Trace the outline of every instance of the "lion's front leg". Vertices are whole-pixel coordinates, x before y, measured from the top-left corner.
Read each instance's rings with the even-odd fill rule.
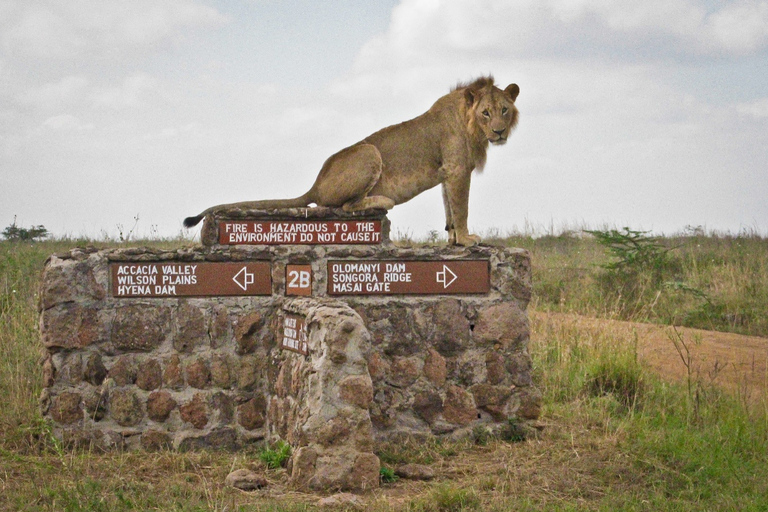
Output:
[[[470,178],[470,173],[461,172],[454,176],[450,176],[444,183],[444,202],[447,198],[446,213],[446,217],[450,209],[451,222],[449,225],[449,243],[456,245],[469,246],[473,246],[480,242],[481,238],[468,232],[467,222],[468,218],[468,209]]]
[[[444,205],[446,223],[445,221],[445,229],[447,233],[448,237],[448,241],[449,245],[456,245],[456,234],[453,223],[453,217],[450,202],[445,183],[443,183],[441,189],[442,187],[442,193]]]

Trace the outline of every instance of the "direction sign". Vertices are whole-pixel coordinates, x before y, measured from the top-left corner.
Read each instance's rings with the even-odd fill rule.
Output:
[[[112,263],[110,267],[112,296],[123,298],[151,297],[240,296],[268,295],[272,294],[271,274],[271,266],[269,262],[259,261],[257,262],[170,262]]]
[[[219,221],[219,243],[223,245],[315,245],[319,244],[328,245],[353,244],[380,244],[382,240],[382,228],[380,220],[301,220],[279,221],[270,220],[266,221]]]
[[[292,296],[312,296],[312,269],[311,265],[286,264],[286,285],[285,294]]]
[[[286,313],[284,319],[282,332],[280,337],[282,338],[281,347],[284,349],[296,352],[305,355],[309,354],[307,339],[307,328],[304,316]]]
[[[427,261],[379,260],[337,260],[328,262],[328,273],[327,294],[332,295],[382,295],[405,294],[484,294],[490,291],[489,260],[449,260]]]

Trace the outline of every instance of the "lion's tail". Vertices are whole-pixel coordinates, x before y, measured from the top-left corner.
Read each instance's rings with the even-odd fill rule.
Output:
[[[190,228],[196,225],[207,215],[215,211],[239,208],[240,209],[271,209],[284,208],[301,207],[306,206],[312,202],[309,198],[309,193],[290,199],[263,200],[255,201],[249,201],[220,205],[213,207],[207,209],[198,215],[185,218],[183,222],[184,227]]]

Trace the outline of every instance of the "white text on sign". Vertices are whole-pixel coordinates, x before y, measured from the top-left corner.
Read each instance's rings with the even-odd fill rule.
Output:
[[[375,220],[342,220],[338,221],[223,221],[219,223],[220,243],[227,245],[252,244],[257,245],[304,244],[377,244],[382,242],[381,221]]]
[[[490,289],[489,260],[433,260],[419,261],[406,260],[402,261],[328,261],[327,287],[328,295],[372,295],[395,294],[469,294],[488,293]]]

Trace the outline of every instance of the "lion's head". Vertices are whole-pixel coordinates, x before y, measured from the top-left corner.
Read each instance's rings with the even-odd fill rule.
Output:
[[[468,124],[471,132],[481,132],[487,141],[493,144],[500,145],[505,143],[512,129],[516,126],[519,113],[515,105],[515,101],[520,91],[518,84],[510,84],[503,91],[494,85],[493,77],[483,77],[465,86],[465,96],[468,107]]]

